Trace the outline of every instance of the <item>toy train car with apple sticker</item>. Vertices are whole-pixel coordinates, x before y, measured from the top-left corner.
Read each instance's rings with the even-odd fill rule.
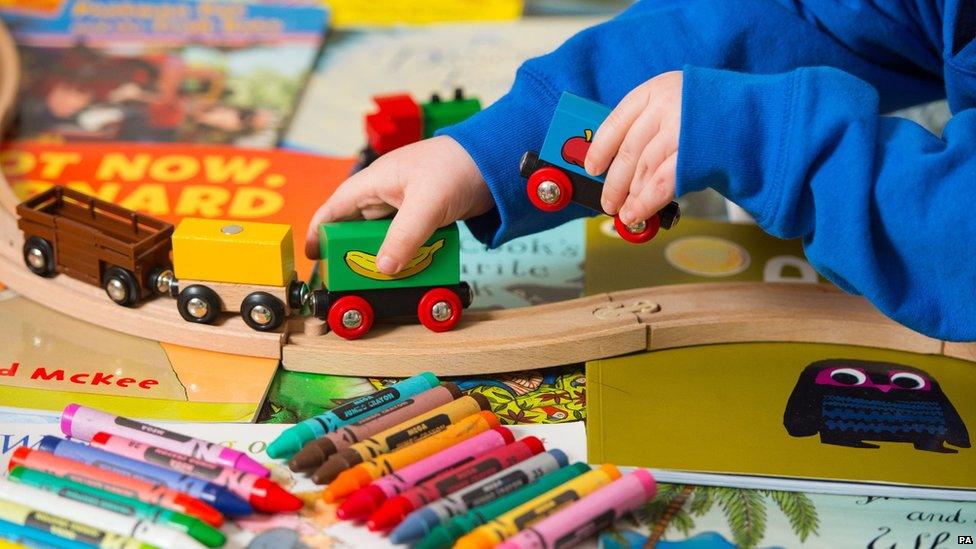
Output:
[[[364,122],[367,144],[360,154],[357,170],[367,166],[380,156],[395,149],[433,136],[438,129],[458,123],[481,110],[481,104],[477,98],[465,97],[462,88],[456,88],[452,99],[443,99],[437,94],[433,94],[427,102],[417,103],[410,94],[402,93],[373,97],[377,110],[365,116]]]
[[[296,275],[291,226],[282,224],[186,218],[177,227],[64,187],[54,187],[18,205],[19,226],[25,235],[24,262],[33,273],[46,277],[61,273],[104,288],[109,298],[119,305],[132,306],[154,294],[175,297],[178,313],[188,322],[213,324],[225,313],[238,313],[250,328],[260,331],[276,331],[288,318],[308,312],[327,321],[332,332],[351,340],[367,334],[376,319],[413,316],[429,329],[439,333],[454,328],[473,298],[469,285],[460,281],[459,240],[456,224],[438,230],[401,272],[391,276],[381,273],[374,262],[391,220],[355,221],[325,224],[320,229],[324,288],[313,290]]]
[[[572,202],[598,212],[602,212],[601,199],[604,176],[592,177],[584,170],[584,161],[594,134],[602,122],[610,114],[610,109],[598,103],[564,92],[558,103],[540,152],[527,151],[522,157],[519,169],[521,175],[527,179],[527,192],[530,202],[541,211],[551,212],[560,211]],[[680,210],[676,202],[672,202],[648,219],[629,227],[622,223],[618,215],[614,217],[616,232],[627,241],[637,243],[646,242],[654,238],[660,228],[669,229],[677,223],[680,217]]]

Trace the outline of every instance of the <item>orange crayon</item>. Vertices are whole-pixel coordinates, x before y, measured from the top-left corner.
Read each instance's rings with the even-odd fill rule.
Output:
[[[341,473],[323,492],[322,497],[326,502],[332,503],[344,498],[355,491],[366,486],[375,480],[481,433],[499,426],[499,421],[493,412],[483,411],[477,414],[466,417],[441,432],[393,452],[378,456],[375,460],[361,463]]]

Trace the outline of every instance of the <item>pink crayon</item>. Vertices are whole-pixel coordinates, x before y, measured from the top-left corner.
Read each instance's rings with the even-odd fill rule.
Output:
[[[482,433],[376,480],[369,485],[354,492],[337,510],[337,516],[344,520],[356,520],[365,519],[388,498],[395,496],[443,472],[470,461],[479,456],[496,448],[510,444],[514,441],[514,435],[506,427],[496,427]]]
[[[105,450],[114,454],[179,472],[202,479],[227,489],[250,503],[258,511],[269,513],[298,511],[303,505],[300,499],[289,493],[269,479],[240,470],[211,463],[168,450],[118,436],[105,433],[97,433],[92,437],[91,446]]]
[[[574,546],[612,525],[618,519],[652,498],[656,492],[656,482],[648,470],[637,469],[525,529],[501,543],[494,549],[548,549],[557,547],[563,549]]]
[[[215,464],[239,469],[263,477],[270,477],[270,471],[243,453],[217,444],[194,438],[164,429],[76,404],[70,404],[63,410],[60,424],[62,432],[69,437],[89,442],[95,434],[102,432],[127,438],[169,450]]]

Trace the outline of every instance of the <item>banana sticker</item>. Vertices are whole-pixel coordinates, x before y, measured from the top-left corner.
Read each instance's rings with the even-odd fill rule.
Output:
[[[379,271],[376,265],[376,255],[350,249],[344,256],[344,261],[351,270],[360,276],[379,281],[387,281],[404,279],[420,273],[426,269],[432,264],[435,253],[444,246],[444,239],[439,239],[430,245],[422,247],[418,252],[407,264],[402,270],[394,275],[388,275]]]

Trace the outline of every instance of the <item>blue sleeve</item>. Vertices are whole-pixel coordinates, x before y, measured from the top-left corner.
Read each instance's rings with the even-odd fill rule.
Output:
[[[750,212],[763,229],[780,238],[803,238],[808,260],[824,275],[848,291],[862,294],[890,318],[927,335],[948,340],[976,340],[976,263],[973,258],[973,244],[976,240],[976,219],[971,201],[976,194],[976,109],[956,113],[939,138],[908,119],[879,116],[883,108],[877,91],[863,80],[831,68],[805,68],[778,75],[747,75],[728,71],[686,67],[684,80],[682,124],[678,157],[678,195],[711,187]]]
[[[468,221],[476,237],[493,246],[522,235],[547,229],[588,212],[575,205],[555,214],[536,211],[527,199],[524,182],[518,174],[518,162],[523,152],[540,148],[560,93],[567,91],[612,106],[637,85],[663,72],[680,69],[687,64],[756,73],[778,73],[804,66],[826,65],[843,69],[889,92],[883,98],[883,109],[892,109],[941,97],[944,93],[937,66],[928,66],[940,61],[916,56],[916,46],[925,37],[907,32],[889,48],[877,45],[902,34],[901,27],[881,38],[855,37],[852,44],[840,40],[837,33],[865,33],[864,28],[886,30],[891,26],[850,25],[834,32],[811,11],[798,10],[797,5],[823,5],[825,14],[837,9],[837,0],[747,0],[643,0],[611,20],[582,31],[552,53],[526,62],[518,71],[511,91],[490,107],[460,124],[440,131],[458,141],[475,160],[494,197],[497,208],[483,216]]]

